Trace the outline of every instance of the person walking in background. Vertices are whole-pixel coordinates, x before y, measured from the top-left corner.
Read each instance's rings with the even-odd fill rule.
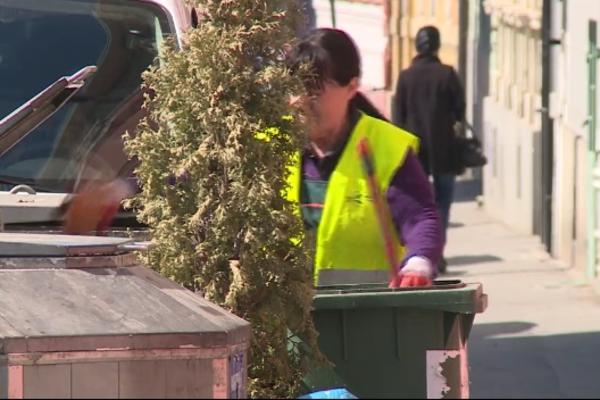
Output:
[[[441,41],[438,29],[433,26],[424,26],[417,32],[415,40],[417,54],[409,68],[401,71],[397,83],[393,105],[393,123],[417,136],[422,140],[418,157],[426,173],[432,177],[436,205],[443,223],[443,237],[445,245],[449,222],[451,205],[453,198],[455,179],[461,168],[456,152],[452,150],[456,148],[455,125],[464,121],[465,107],[464,90],[456,72],[451,66],[443,64],[438,56]],[[443,256],[438,266],[439,272],[445,272],[447,263]]]
[[[315,281],[320,285],[389,282],[391,287],[431,285],[442,250],[441,230],[430,184],[416,156],[419,140],[413,135],[385,121],[368,100],[359,93],[360,57],[354,42],[344,31],[322,27],[298,42],[288,55],[288,64],[292,71],[298,71],[302,65],[308,65],[310,73],[303,77],[308,94],[294,98],[293,103],[304,109],[308,118],[308,143],[291,175],[287,199],[299,205],[308,235],[316,238]],[[393,244],[399,262],[390,280],[388,262],[381,230],[356,145],[364,138],[368,139],[372,149],[376,176],[391,217],[389,222],[393,232]]]

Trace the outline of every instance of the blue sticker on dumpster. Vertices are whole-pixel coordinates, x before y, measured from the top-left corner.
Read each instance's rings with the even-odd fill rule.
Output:
[[[339,389],[324,390],[315,392],[305,395],[297,398],[299,399],[359,399],[351,393],[345,388],[337,388]]]
[[[230,398],[233,399],[238,399],[242,397],[242,393],[244,376],[244,353],[238,353],[230,357],[230,389],[231,387]]]

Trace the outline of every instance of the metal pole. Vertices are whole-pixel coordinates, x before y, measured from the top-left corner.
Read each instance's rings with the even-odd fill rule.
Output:
[[[551,23],[552,19],[551,10],[551,0],[544,0],[542,12],[542,74],[541,97],[541,150],[540,154],[541,158],[541,204],[539,216],[540,220],[540,236],[548,252],[552,252],[552,206],[553,184],[553,122],[549,113],[549,105],[551,78],[551,43],[552,45],[551,34],[552,30]]]
[[[336,25],[336,15],[335,4],[335,0],[329,0],[330,4],[331,13],[332,25],[335,29]]]
[[[469,18],[469,0],[460,0],[458,4],[459,8],[459,48],[458,73],[463,85],[465,92],[466,93],[469,88],[467,88],[467,56],[468,42]]]
[[[588,197],[588,251],[587,274],[589,278],[595,278],[597,274],[597,192],[595,186],[595,173],[598,157],[597,158],[596,141],[597,109],[596,99],[597,91],[597,75],[596,71],[599,52],[597,48],[597,25],[596,21],[590,20],[588,25],[589,43],[589,47],[587,56],[588,68],[588,117],[587,121],[588,129],[588,171],[587,175]]]

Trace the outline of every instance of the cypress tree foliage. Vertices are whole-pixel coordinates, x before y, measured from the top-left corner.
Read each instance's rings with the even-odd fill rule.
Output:
[[[183,51],[175,51],[172,44],[165,50],[162,65],[145,72],[143,85],[154,94],[146,98],[147,117],[140,124],[137,136],[126,136],[126,150],[139,161],[136,172],[143,190],[129,205],[138,209],[138,218],[149,226],[155,247],[145,255],[145,261],[164,275],[193,290],[199,290],[204,296],[250,322],[252,326],[252,341],[249,356],[249,394],[253,397],[287,397],[296,395],[307,366],[306,352],[290,350],[289,333],[302,338],[316,359],[323,360],[316,347],[316,335],[310,314],[313,295],[312,267],[308,245],[291,239],[302,237],[302,223],[289,202],[284,199],[287,175],[285,166],[302,145],[302,118],[289,105],[289,95],[303,91],[298,78],[290,75],[282,63],[284,45],[293,41],[297,18],[296,2],[289,0],[194,0],[195,5],[204,11],[203,20],[199,27],[188,32]]]

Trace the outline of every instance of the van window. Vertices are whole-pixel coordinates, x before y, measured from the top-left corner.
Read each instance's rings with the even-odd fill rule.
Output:
[[[60,192],[71,190],[77,179],[81,177],[82,165],[89,162],[88,178],[93,178],[94,168],[104,174],[122,174],[127,162],[122,146],[122,133],[134,129],[139,119],[142,100],[141,75],[159,56],[164,37],[174,31],[170,20],[162,8],[145,2],[128,0],[2,0],[0,7],[0,120],[60,77],[70,75],[87,65],[96,65],[99,69],[82,90],[55,114],[34,130],[0,159],[0,175],[35,182],[38,187]]]

